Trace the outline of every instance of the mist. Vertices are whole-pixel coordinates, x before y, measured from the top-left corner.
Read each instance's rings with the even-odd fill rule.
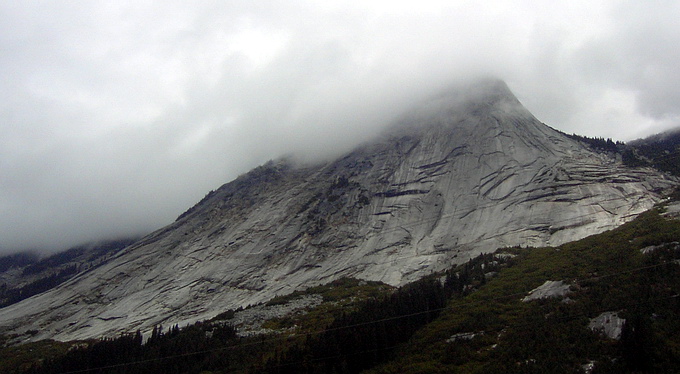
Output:
[[[232,4],[217,1],[192,4],[177,2],[5,2],[0,2],[0,76],[2,80],[0,108],[0,251],[6,253],[30,249],[48,253],[86,242],[144,234],[168,224],[210,191],[265,162],[291,153],[308,162],[334,157],[377,134],[413,104],[465,79],[493,76],[504,80],[523,104],[539,119],[560,131],[627,141],[680,126],[680,27],[673,16],[680,13],[676,2],[627,4],[611,1],[570,2],[561,6],[548,2],[491,2],[482,7],[472,2],[419,2],[417,7],[405,2],[267,2]]]

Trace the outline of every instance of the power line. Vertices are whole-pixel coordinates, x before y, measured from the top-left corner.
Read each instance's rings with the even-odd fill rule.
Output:
[[[573,320],[580,318],[587,317],[592,314],[597,313],[603,313],[614,309],[619,310],[639,306],[646,305],[673,299],[680,297],[680,295],[676,294],[671,296],[656,299],[644,302],[620,305],[615,308],[611,308],[601,309],[559,317],[555,317],[555,321],[561,322]],[[403,345],[404,343],[392,346],[356,352],[350,354],[329,356],[311,359],[303,361],[292,362],[270,366],[267,368],[278,368],[288,366],[297,365],[310,362],[316,362],[323,361],[335,358],[355,356],[362,354],[395,349]],[[511,328],[515,329],[534,326],[533,322],[527,322],[525,323],[510,324],[497,328],[487,329],[483,331],[466,333],[462,336],[472,336],[479,333],[485,333],[494,332],[499,333],[506,329]],[[431,341],[428,343],[436,343],[439,341]],[[233,370],[229,372],[238,372]]]
[[[445,311],[468,306],[494,302],[525,295],[532,290],[525,290],[516,293],[477,300],[467,300],[443,307],[431,309],[424,311],[389,317],[343,326],[307,332],[274,337],[257,341],[231,345],[213,349],[190,352],[157,358],[129,362],[73,371],[64,372],[61,374],[70,374],[85,373],[99,370],[103,370],[155,362],[160,362],[173,359],[242,348],[252,346],[278,342],[304,337],[318,335],[329,332],[344,330],[392,321],[427,314]],[[651,269],[675,263],[674,261],[666,261],[661,263],[633,268],[611,273],[572,280],[576,283],[580,283],[592,280],[597,280],[612,277],[617,275],[633,273]],[[599,311],[591,311],[589,312],[584,312],[572,318],[579,318]],[[661,300],[676,298],[680,296],[676,294],[669,297],[658,299]],[[629,304],[633,306],[638,305],[643,305],[650,302]],[[612,309],[610,308],[600,311],[600,313]],[[614,309],[621,309],[629,306],[625,306]]]
[[[370,324],[385,322],[398,319],[411,317],[423,314],[441,311],[465,305],[465,303],[406,315],[395,316],[383,319],[372,321],[368,321],[364,323],[330,329],[325,329],[296,335],[292,334],[283,338],[279,337],[260,341],[240,344],[209,350],[199,351],[170,356],[127,363],[123,363],[109,366],[69,372],[66,373],[82,373],[96,370],[100,370],[165,360],[190,356],[249,346],[295,338],[299,336],[308,336],[320,334],[325,332],[359,327]],[[403,227],[413,227],[426,224],[444,218],[449,218],[455,215],[455,213],[450,213],[436,218],[424,219],[383,231],[388,233],[393,231],[402,230]],[[551,223],[560,223],[573,221],[577,219],[595,215],[595,213],[586,214],[557,221],[551,221]],[[665,265],[671,262],[664,263],[647,266],[636,269],[627,270],[620,273],[628,273]],[[491,299],[478,301],[479,302],[488,302],[504,298],[522,295],[527,293],[527,291]],[[617,273],[607,275],[591,277],[582,280],[596,279],[616,275]],[[411,256],[403,256],[399,259],[420,257],[424,255],[413,255]],[[387,264],[395,261],[387,261],[379,264]],[[485,206],[491,206],[496,204],[489,203]]]

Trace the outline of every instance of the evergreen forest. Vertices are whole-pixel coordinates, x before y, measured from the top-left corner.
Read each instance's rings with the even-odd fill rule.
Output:
[[[226,311],[213,319],[188,326],[157,327],[147,336],[137,333],[95,341],[67,342],[40,342],[5,348],[0,352],[0,371],[7,373],[415,373],[676,373],[680,367],[680,220],[665,212],[667,208],[661,205],[619,228],[558,247],[536,248],[506,248],[493,253],[480,255],[466,263],[399,288],[347,278],[271,300],[270,306],[316,294],[323,302],[298,313],[265,321],[267,333],[243,337],[230,322],[239,311]],[[547,281],[560,281],[567,286],[562,294],[529,300],[525,296]],[[593,326],[593,321],[605,313],[615,314],[622,325],[617,336],[608,336],[602,327]]]

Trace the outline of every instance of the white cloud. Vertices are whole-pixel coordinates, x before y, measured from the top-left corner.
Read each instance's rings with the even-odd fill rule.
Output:
[[[563,131],[628,140],[680,124],[680,71],[677,67],[680,29],[675,19],[680,6],[674,2],[623,3],[612,1],[497,1],[481,4],[470,1],[373,2],[359,1],[278,1],[230,3],[212,0],[189,4],[181,1],[76,1],[70,2],[0,1],[0,183],[0,247],[11,249],[30,247],[56,249],[82,241],[152,229],[164,225],[211,190],[264,161],[296,150],[311,158],[341,152],[378,131],[404,107],[456,80],[476,75],[494,75],[505,79],[520,99],[539,119]]]

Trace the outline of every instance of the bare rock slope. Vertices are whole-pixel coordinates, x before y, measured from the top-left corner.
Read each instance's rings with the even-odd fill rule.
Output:
[[[286,161],[268,163],[219,188],[168,226],[132,245],[107,263],[55,289],[0,310],[0,326],[24,339],[52,338],[66,340],[117,334],[124,331],[149,330],[156,324],[181,324],[209,318],[227,309],[265,301],[273,296],[347,276],[399,285],[502,246],[556,245],[616,227],[659,201],[659,193],[676,182],[650,169],[629,169],[613,156],[593,151],[538,121],[521,105],[503,82],[490,81],[443,94],[411,113],[381,137],[330,163],[301,167]]]

